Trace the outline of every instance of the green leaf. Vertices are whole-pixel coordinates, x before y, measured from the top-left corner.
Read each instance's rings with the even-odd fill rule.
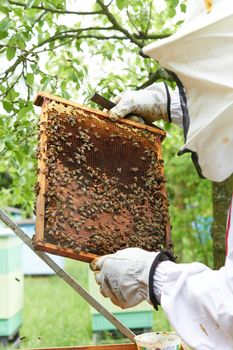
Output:
[[[62,97],[66,98],[67,99],[71,98],[71,95],[68,93],[67,88],[67,82],[64,80],[61,84],[61,91]]]
[[[26,101],[24,99],[20,98],[18,100],[18,105],[19,109],[25,108],[24,107],[26,103]]]
[[[35,0],[28,0],[26,4],[26,8],[31,8],[34,3]]]
[[[181,4],[180,7],[181,11],[185,13],[186,11],[186,5],[185,4]]]
[[[1,12],[7,15],[9,14],[9,9],[7,7],[0,5],[0,12]]]
[[[10,150],[14,149],[14,145],[12,141],[10,140],[6,140],[5,143],[6,148],[9,150]]]
[[[170,8],[168,12],[170,18],[172,18],[176,15],[176,11],[175,8]]]
[[[16,46],[17,44],[17,35],[15,34],[11,36],[8,42],[8,45],[11,46]]]
[[[26,80],[29,85],[33,85],[34,81],[34,74],[30,73],[27,73],[26,78]]]
[[[169,132],[171,129],[171,125],[170,124],[172,123],[165,123],[164,127],[167,132]]]
[[[16,49],[17,48],[9,47],[6,49],[6,54],[8,61],[9,61],[15,57]]]
[[[8,93],[7,96],[9,99],[13,100],[19,96],[19,93],[12,88]]]
[[[65,99],[70,99],[71,97],[71,96],[67,91],[63,90],[62,91],[62,97],[67,98]]]
[[[16,159],[19,163],[20,164],[22,164],[24,157],[24,156],[20,150],[16,150],[18,149],[14,150],[14,155]]]
[[[23,50],[25,47],[25,43],[21,35],[20,34],[16,34],[17,44],[19,48]]]
[[[19,127],[20,123],[16,120],[13,125],[14,125],[14,127],[15,129]]]
[[[4,143],[0,143],[0,154],[5,148],[5,144]]]
[[[40,82],[40,84],[43,84],[45,81],[47,77],[45,74],[41,79]]]
[[[176,26],[179,26],[185,21],[181,20],[177,22],[176,21]]]
[[[12,111],[12,107],[13,107],[11,102],[7,101],[3,101],[3,103],[2,101],[3,107],[7,112],[11,112]]]
[[[128,0],[116,0],[116,4],[119,9],[121,10],[127,6],[128,4]]]
[[[42,90],[46,89],[46,88],[50,81],[50,78],[48,77],[47,76],[43,82]]]
[[[2,32],[7,31],[11,24],[11,22],[9,18],[10,17],[5,17],[2,21],[1,19],[0,26],[0,31]]]
[[[8,32],[7,31],[3,31],[1,32],[0,33],[0,40],[1,40],[8,36]]]
[[[31,121],[27,120],[23,120],[23,122],[21,122],[21,124],[20,128],[17,129],[21,130],[25,130],[23,129],[27,128],[31,126]]]
[[[22,17],[23,14],[23,10],[20,8],[14,8],[14,12],[18,17]]]
[[[20,110],[18,113],[18,118],[20,118],[24,116],[30,111],[31,111],[31,107],[27,107],[29,106],[25,107],[24,107],[21,109]]]
[[[179,0],[167,0],[167,2],[169,5],[169,6],[174,8],[179,4]]]
[[[61,84],[61,90],[66,91],[67,89],[67,81],[65,80],[63,80]]]

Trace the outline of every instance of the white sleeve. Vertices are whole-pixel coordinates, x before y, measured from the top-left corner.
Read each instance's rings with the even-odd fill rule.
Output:
[[[166,261],[159,264],[154,277],[154,290],[156,295],[159,295],[158,288],[161,294],[161,305],[169,320],[176,331],[180,335],[184,342],[193,349],[202,350],[215,350],[219,348],[226,350],[233,350],[233,269],[226,266],[217,271],[211,269],[204,265],[199,263],[183,264],[176,264],[170,261]]]
[[[170,107],[171,116],[172,122],[182,128],[183,128],[183,113],[180,101],[180,95],[179,90],[176,86],[176,89],[174,90],[169,89],[171,98]]]
[[[167,109],[168,119],[169,119],[175,124],[183,128],[183,113],[180,100],[180,95],[178,87],[177,86],[174,90],[169,87],[168,87],[166,83],[164,83],[164,90],[166,91],[165,95],[166,97]],[[145,89],[146,90],[158,91],[158,83],[154,83]]]

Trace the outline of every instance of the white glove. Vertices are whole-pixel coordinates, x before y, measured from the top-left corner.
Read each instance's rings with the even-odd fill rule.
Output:
[[[160,119],[163,119],[167,121],[170,120],[169,112],[170,108],[170,94],[173,92],[165,85],[167,84],[163,83],[157,83],[152,85],[146,89],[137,91],[126,91],[119,95],[115,101],[118,104],[109,111],[109,115],[112,120],[116,120],[125,116],[130,113],[134,113],[149,122],[153,122]]]
[[[133,307],[146,299],[150,303],[149,290],[149,275],[152,263],[158,255],[160,253],[148,252],[139,248],[128,248],[126,249],[120,250],[113,254],[103,256],[94,260],[91,264],[91,268],[95,273],[96,282],[100,285],[100,291],[103,296],[110,298],[113,303],[123,308]]]

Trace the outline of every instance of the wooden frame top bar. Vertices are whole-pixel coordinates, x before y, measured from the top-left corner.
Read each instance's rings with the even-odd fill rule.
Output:
[[[67,105],[79,108],[83,110],[88,111],[96,114],[96,110],[92,108],[84,106],[84,105],[62,98],[58,96],[55,96],[45,92],[38,92],[34,100],[34,104],[37,106],[42,106],[44,102],[46,99],[55,101]],[[124,118],[122,120],[118,120],[118,122],[121,122],[125,124],[131,125],[144,130],[148,130],[160,136],[162,142],[166,135],[166,132],[159,127],[155,126],[150,126],[143,124],[138,123],[134,121]],[[98,110],[98,114],[100,114],[104,117],[108,117],[107,113],[100,110]]]

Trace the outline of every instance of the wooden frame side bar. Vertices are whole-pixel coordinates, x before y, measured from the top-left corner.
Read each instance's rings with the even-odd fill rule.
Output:
[[[45,101],[42,106],[42,109],[40,123],[40,132],[41,136],[40,137],[38,165],[38,171],[39,171],[37,179],[37,183],[39,187],[38,190],[39,192],[37,197],[36,206],[37,213],[36,218],[36,241],[43,241],[44,235],[44,229],[45,207],[45,192],[46,170],[46,163],[45,163],[47,155],[46,156],[47,150],[47,138],[46,131],[47,117],[48,119],[47,112],[47,102]]]
[[[172,246],[171,229],[170,219],[169,214],[169,204],[168,206],[168,221],[166,227],[165,237],[166,241],[166,249],[170,251]],[[162,147],[161,147],[159,148],[158,149],[158,158],[162,160]],[[162,190],[161,190],[165,197],[167,196],[167,194],[165,184],[163,184],[163,186]],[[162,171],[161,174],[164,175],[164,167],[162,167]]]

